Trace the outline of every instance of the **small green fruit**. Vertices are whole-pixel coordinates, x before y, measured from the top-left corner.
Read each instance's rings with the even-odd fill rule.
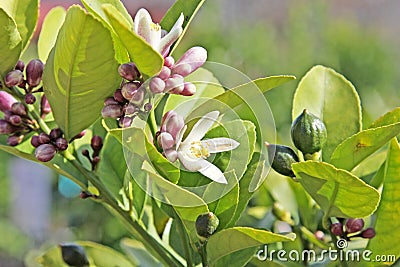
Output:
[[[303,111],[294,121],[291,128],[291,134],[292,140],[297,149],[299,149],[304,155],[309,154],[311,155],[321,150],[327,139],[327,131],[323,121],[314,115],[310,113],[305,109]]]
[[[268,156],[269,162],[272,168],[277,172],[283,175],[291,177],[295,177],[291,167],[292,163],[300,162],[299,161],[299,159],[296,153],[289,147],[281,145],[276,145],[265,142],[266,148],[267,146]]]
[[[204,241],[210,237],[216,230],[219,224],[219,220],[217,216],[211,212],[207,212],[209,213],[202,214],[197,217],[196,222],[196,231],[198,236],[201,241]]]
[[[78,267],[82,267],[89,266],[89,261],[87,257],[86,253],[83,247],[76,244],[70,243],[72,244],[60,244],[61,252],[63,261],[69,265],[70,266]]]

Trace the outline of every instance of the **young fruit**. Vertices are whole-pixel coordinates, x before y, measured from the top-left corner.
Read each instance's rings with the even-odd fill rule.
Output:
[[[297,149],[299,149],[304,155],[309,154],[311,155],[321,150],[327,139],[327,133],[326,128],[322,120],[321,120],[316,116],[310,113],[305,109],[303,111],[294,121],[291,128],[291,134],[292,140]]]
[[[217,216],[211,212],[207,212],[209,213],[202,214],[197,217],[196,222],[196,231],[198,236],[201,241],[204,241],[210,237],[216,230],[219,224],[219,220]]]
[[[291,177],[295,177],[291,167],[292,163],[300,162],[299,161],[299,159],[296,153],[289,147],[281,145],[276,145],[265,142],[266,148],[267,146],[268,156],[269,162],[272,168],[277,172],[283,175]]]

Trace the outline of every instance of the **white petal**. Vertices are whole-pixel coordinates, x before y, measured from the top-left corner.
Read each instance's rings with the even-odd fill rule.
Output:
[[[214,181],[220,183],[227,184],[227,181],[224,175],[219,168],[214,165],[206,160],[201,158],[200,159],[191,157],[185,151],[178,151],[178,157],[181,163],[187,170],[192,171],[197,171]]]
[[[183,31],[182,25],[184,20],[184,17],[182,13],[181,14],[180,16],[172,28],[161,40],[158,48],[160,53],[163,54],[172,44],[172,43],[176,41],[182,33]]]
[[[240,145],[240,143],[230,138],[212,138],[214,139],[210,139],[201,141],[202,145],[206,147],[208,149],[209,153],[216,153],[233,150],[234,149]]]
[[[152,21],[152,19],[149,13],[146,9],[142,8],[135,14],[134,25],[135,33],[142,37],[148,42],[149,42],[150,38],[150,32]]]
[[[219,111],[213,111],[209,113],[208,113],[201,118],[193,127],[191,131],[187,137],[184,142],[186,143],[190,143],[193,141],[200,141],[215,122],[217,119],[219,115]]]
[[[183,136],[187,128],[187,125],[183,125],[185,126],[177,133],[176,138],[176,148],[180,148],[179,147],[182,141]]]

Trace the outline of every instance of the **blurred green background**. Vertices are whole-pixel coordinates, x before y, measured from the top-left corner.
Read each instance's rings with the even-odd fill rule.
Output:
[[[208,49],[210,61],[220,62],[238,69],[252,78],[283,74],[294,74],[298,80],[268,92],[267,97],[275,119],[279,143],[290,144],[291,104],[294,91],[301,77],[315,64],[322,64],[333,68],[346,77],[354,84],[360,95],[363,107],[363,121],[365,126],[382,114],[399,105],[400,95],[398,88],[400,81],[399,69],[400,59],[400,30],[396,24],[400,10],[400,2],[386,0],[372,1],[366,0],[350,1],[262,0],[242,1],[215,0],[206,2],[175,54],[180,55],[189,47],[199,45]],[[25,257],[35,253],[31,251],[58,242],[78,239],[95,241],[118,248],[118,239],[126,234],[122,226],[101,206],[91,201],[64,197],[57,189],[58,177],[54,174],[51,180],[51,210],[44,240],[36,240],[15,224],[11,215],[11,203],[17,196],[10,195],[11,180],[8,163],[13,158],[0,150],[0,266],[32,266],[29,261],[23,263]],[[124,1],[133,15],[140,6],[147,7],[158,20],[173,1]],[[271,198],[264,187],[255,197],[253,204],[269,205]],[[57,1],[42,1],[42,16],[52,6],[56,5]],[[32,59],[36,53],[33,45],[23,58],[27,60]],[[62,5],[66,6],[79,1],[62,1]],[[245,217],[242,222],[251,223]]]

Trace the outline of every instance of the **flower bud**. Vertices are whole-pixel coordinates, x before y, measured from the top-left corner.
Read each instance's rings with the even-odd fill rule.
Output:
[[[13,70],[6,74],[5,79],[5,84],[7,87],[11,87],[19,85],[23,80],[23,73],[19,70]]]
[[[55,142],[55,145],[58,150],[63,151],[67,149],[68,147],[68,141],[64,138],[57,138]]]
[[[144,110],[147,112],[151,111],[152,107],[153,107],[151,103],[149,102],[144,105]]]
[[[11,111],[15,114],[22,116],[26,116],[27,114],[27,110],[25,106],[20,102],[15,102],[17,103],[13,103],[11,107]]]
[[[126,117],[128,116],[121,118],[119,121],[119,126],[122,128],[127,128],[131,126],[133,118],[132,120],[132,117]]]
[[[165,87],[164,92],[167,92],[175,94],[179,94],[183,91],[184,85],[184,79],[181,75],[175,74],[170,78],[168,78],[165,82]]]
[[[104,106],[111,105],[117,105],[120,103],[113,98],[115,97],[109,97],[107,98],[106,98],[104,102]]]
[[[143,87],[140,87],[132,96],[130,103],[139,107],[142,105],[144,100],[146,91],[145,90]]]
[[[0,111],[4,112],[11,109],[12,104],[18,101],[11,95],[6,92],[2,91],[0,91]]]
[[[357,219],[349,218],[351,219],[347,219],[345,226],[348,233],[352,233],[356,232],[361,231],[364,226],[364,220],[362,219]]]
[[[133,81],[139,78],[140,77],[140,73],[135,64],[131,62],[129,63],[121,64],[118,69],[118,71],[121,77],[127,80],[132,81]]]
[[[365,230],[361,232],[361,237],[368,239],[372,239],[371,238],[375,237],[376,233],[374,229],[372,228],[369,228],[365,229]]]
[[[124,103],[126,100],[122,94],[121,89],[117,89],[114,93],[114,99],[120,103]]]
[[[81,131],[79,134],[78,134],[74,136],[71,140],[72,141],[76,139],[80,139],[81,138],[86,134],[86,130]]]
[[[311,155],[321,150],[327,139],[327,133],[326,128],[323,122],[319,118],[314,115],[310,113],[305,109],[303,111],[294,121],[291,128],[291,134],[292,140],[297,149],[299,149],[303,154],[307,154]]]
[[[175,162],[178,158],[178,154],[176,150],[174,149],[168,149],[163,152],[166,158],[171,162]]]
[[[187,83],[184,83],[184,87],[182,92],[180,94],[184,96],[191,96],[195,94],[196,92],[196,87],[193,83],[189,82],[185,82]]]
[[[34,104],[36,101],[36,97],[31,93],[29,93],[25,95],[25,103],[28,104]]]
[[[9,136],[7,140],[7,144],[10,146],[16,146],[21,143],[24,137],[23,135],[19,136]]]
[[[38,139],[40,144],[46,144],[50,143],[51,140],[49,135],[45,133],[40,133],[38,137],[40,139]]]
[[[134,95],[137,91],[140,86],[140,83],[136,82],[128,82],[130,83],[126,83],[122,86],[121,91],[122,94],[125,99],[130,100],[132,99]]]
[[[158,144],[164,149],[162,150],[167,150],[173,147],[175,143],[174,139],[171,134],[170,134],[167,132],[161,132],[157,139]]]
[[[121,106],[119,105],[109,105],[104,107],[103,106],[102,112],[102,116],[105,118],[109,117],[112,118],[118,118],[123,115]]]
[[[216,230],[219,224],[219,220],[216,215],[215,215],[211,212],[209,212],[198,216],[196,220],[196,231],[198,236],[201,241],[204,241],[210,237]]]
[[[44,68],[44,64],[38,59],[34,59],[29,62],[26,68],[26,80],[30,87],[35,87],[39,85],[42,79],[43,72]]]
[[[128,104],[126,104],[123,108],[123,112],[127,115],[132,115],[139,110],[138,109],[135,105],[134,105],[130,103]]]
[[[291,165],[294,163],[299,162],[299,160],[297,154],[289,147],[281,145],[276,145],[265,142],[266,148],[267,146],[268,155],[268,159],[271,166],[275,171],[283,175],[291,177],[295,177],[295,174],[293,173]]]
[[[177,115],[172,116],[165,121],[165,131],[171,134],[171,135],[176,142],[176,137],[178,133],[184,126],[184,121],[182,117],[180,115],[176,114]]]
[[[317,239],[322,241],[323,240],[324,240],[325,235],[323,231],[319,230],[317,230],[314,234],[315,238],[317,238]]]
[[[342,223],[338,222],[339,223],[335,223],[331,224],[330,229],[331,233],[336,236],[340,236],[343,235],[343,227]]]
[[[154,94],[162,93],[164,91],[165,87],[165,83],[161,78],[157,77],[153,77],[150,82],[149,85],[150,91]]]
[[[42,144],[36,148],[35,151],[35,156],[39,161],[43,162],[47,162],[51,160],[55,156],[56,152],[56,151],[55,147],[51,144]]]
[[[51,130],[49,134],[49,135],[51,139],[51,140],[55,140],[61,137],[62,136],[62,132],[60,128],[55,128]]]
[[[41,106],[40,104],[41,111],[41,115],[44,116],[47,114],[49,114],[51,111],[51,107],[48,101],[46,96],[43,93],[41,100]]]
[[[3,119],[0,119],[0,134],[9,134],[13,133],[16,129],[15,127],[10,124],[10,123]]]
[[[13,125],[16,126],[20,126],[22,124],[22,120],[20,116],[18,115],[12,115],[10,116],[8,121]]]
[[[32,136],[31,138],[31,142],[32,146],[36,148],[37,147],[41,145],[41,144],[39,140],[39,136]]]
[[[87,149],[83,149],[81,152],[83,156],[88,157],[90,156],[90,154],[88,150]]]
[[[170,77],[171,73],[171,69],[169,67],[165,66],[163,66],[160,72],[160,73],[156,76],[162,80],[165,80]]]
[[[169,67],[167,68],[172,68],[174,66],[175,62],[174,58],[171,56],[167,56],[169,57],[165,57],[164,60],[164,66]]]
[[[18,61],[15,67],[16,70],[20,70],[22,73],[25,67],[25,65],[23,61],[22,60],[18,60]]]
[[[192,47],[178,60],[172,69],[172,73],[179,74],[183,76],[184,77],[188,75],[196,70],[204,64],[207,59],[207,50],[202,47]]]
[[[62,257],[63,261],[70,266],[81,267],[89,266],[89,261],[87,257],[86,253],[83,247],[80,246],[75,244],[60,244]]]
[[[101,137],[96,135],[94,135],[91,140],[91,145],[92,149],[96,151],[100,151],[103,145],[103,141]]]

